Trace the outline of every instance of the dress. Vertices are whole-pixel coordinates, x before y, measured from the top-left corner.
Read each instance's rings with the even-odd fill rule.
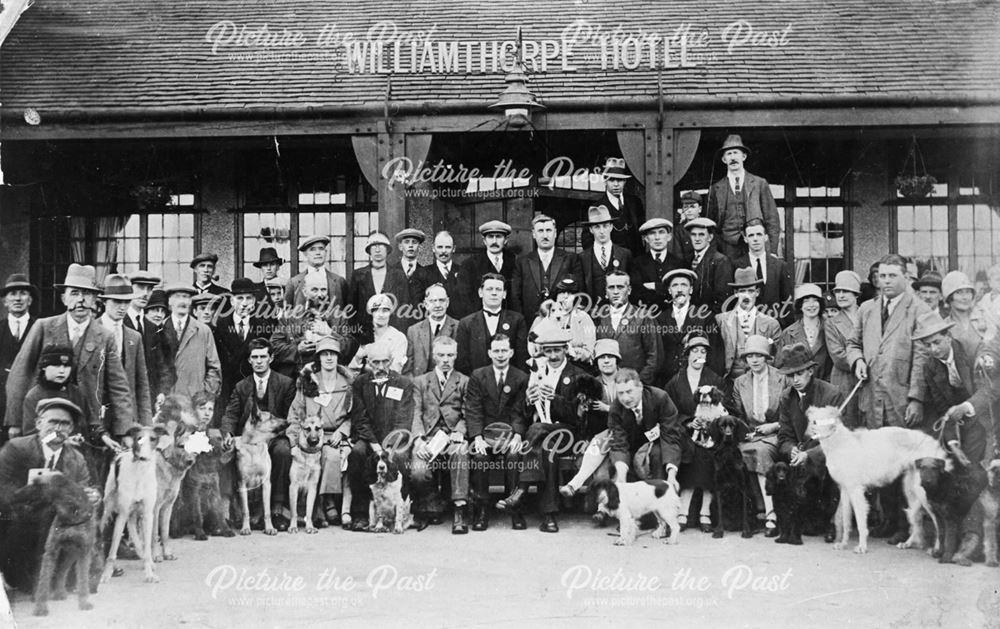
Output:
[[[696,397],[689,384],[687,368],[676,374],[667,384],[666,391],[677,408],[684,435],[683,447],[684,453],[678,473],[678,481],[682,489],[702,489],[710,491],[714,489],[714,461],[712,450],[696,445],[692,438],[692,431],[689,424],[694,417],[698,403]],[[723,389],[723,380],[707,367],[701,370],[698,386],[715,386]]]

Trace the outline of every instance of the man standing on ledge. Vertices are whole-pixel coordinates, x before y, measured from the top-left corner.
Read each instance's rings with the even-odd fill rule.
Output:
[[[612,223],[611,241],[635,253],[642,252],[640,233],[636,229],[644,222],[645,212],[643,204],[639,197],[624,192],[626,181],[631,178],[623,158],[608,158],[603,169],[606,191],[593,205],[604,205],[609,209]],[[585,249],[593,244],[594,237],[588,230],[582,233],[582,244]]]
[[[209,293],[215,295],[222,295],[228,292],[224,287],[214,283],[215,271],[218,260],[217,254],[201,253],[193,258],[190,265],[194,273],[194,280],[193,285],[196,291],[195,294]]]
[[[777,255],[780,235],[780,225],[778,211],[767,181],[744,170],[744,162],[751,152],[743,144],[739,135],[729,135],[720,150],[721,160],[727,167],[727,176],[714,183],[709,192],[706,216],[716,222],[720,231],[720,252],[734,260],[746,254],[747,248],[741,237],[747,221],[757,218],[763,222],[769,240],[770,252]]]

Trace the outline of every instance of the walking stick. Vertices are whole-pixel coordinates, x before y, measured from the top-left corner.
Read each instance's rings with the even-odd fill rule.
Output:
[[[863,380],[859,380],[851,391],[847,397],[838,409],[838,413],[842,413],[860,387],[864,382]]]

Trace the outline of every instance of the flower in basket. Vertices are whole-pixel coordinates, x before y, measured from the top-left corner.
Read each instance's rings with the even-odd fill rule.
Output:
[[[933,176],[925,174],[926,175],[901,175],[896,177],[895,184],[897,189],[902,196],[906,198],[917,199],[926,197],[932,192],[937,181]]]

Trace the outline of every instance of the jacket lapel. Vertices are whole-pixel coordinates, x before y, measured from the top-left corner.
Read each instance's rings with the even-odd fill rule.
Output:
[[[909,295],[905,294],[899,298],[899,302],[893,310],[889,317],[885,329],[882,334],[882,341],[887,342],[896,329],[906,318],[910,307],[912,303],[912,299]],[[881,303],[878,306],[879,317],[880,317]]]
[[[92,319],[87,327],[80,343],[80,351],[77,368],[87,364],[89,361],[92,353],[99,348],[103,350],[104,343],[103,330],[99,321]]]
[[[553,254],[549,276],[550,282],[550,286],[545,288],[553,289],[558,282],[559,274],[566,257],[566,255],[561,249],[555,248]]]
[[[542,274],[541,261],[537,250],[534,250],[528,259],[528,265],[531,271],[534,282],[541,292],[547,287],[542,285],[542,279],[541,281]]]

